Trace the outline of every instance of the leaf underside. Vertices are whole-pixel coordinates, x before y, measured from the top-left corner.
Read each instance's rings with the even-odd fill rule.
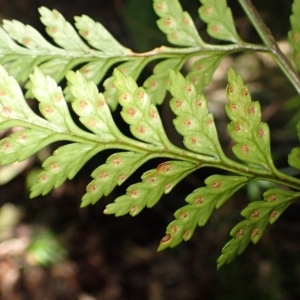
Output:
[[[35,29],[18,21],[4,20],[0,33],[0,73],[0,129],[19,127],[14,133],[0,141],[0,165],[8,164],[26,159],[51,143],[62,141],[67,142],[43,162],[43,168],[31,190],[30,198],[45,195],[75,176],[90,158],[107,149],[119,149],[107,158],[105,163],[95,168],[81,203],[81,208],[98,202],[101,198],[109,195],[117,185],[121,185],[146,162],[154,158],[166,158],[165,162],[141,175],[141,181],[128,187],[126,193],[107,205],[104,213],[119,216],[126,214],[137,215],[146,207],[153,207],[163,195],[171,192],[181,180],[199,168],[210,166],[231,171],[229,175],[213,175],[205,179],[205,186],[196,189],[185,198],[187,204],[175,211],[175,220],[169,224],[157,250],[173,247],[191,238],[197,226],[204,226],[214,210],[222,206],[236,192],[250,182],[260,178],[278,179],[278,171],[273,163],[270,146],[270,134],[268,125],[261,120],[261,110],[258,102],[252,101],[250,93],[242,78],[232,69],[228,71],[227,102],[225,110],[229,119],[228,132],[234,144],[232,150],[235,161],[226,157],[220,144],[213,116],[209,111],[207,102],[203,93],[217,67],[228,52],[201,52],[207,45],[200,36],[193,21],[177,0],[153,0],[154,9],[159,18],[157,25],[177,51],[188,49],[185,55],[156,55],[138,55],[122,45],[98,22],[85,15],[75,17],[75,29],[58,11],[40,7],[39,12],[47,33],[57,45],[52,45]],[[246,218],[231,230],[232,239],[226,244],[218,261],[218,267],[228,263],[243,252],[250,241],[257,244],[268,223],[272,224],[300,194],[296,192],[277,188],[265,191],[263,200],[252,202],[240,213]],[[243,43],[236,30],[232,13],[225,0],[200,0],[199,18],[207,24],[207,33],[215,39],[241,45]],[[175,116],[173,122],[176,131],[182,136],[184,148],[178,148],[172,144],[165,131],[157,105],[162,104],[168,91],[171,95],[170,107]],[[294,60],[299,70],[300,21],[297,17],[300,12],[300,1],[296,0],[293,5],[289,38],[294,50]],[[121,105],[121,116],[130,130],[132,137],[125,136],[117,126],[111,112]],[[157,59],[161,60],[154,65],[152,75],[145,79],[142,88],[135,83],[147,65]],[[292,149],[288,159],[289,166],[300,169],[300,147]],[[33,112],[26,101],[26,97],[33,97],[37,100],[41,117]],[[179,72],[190,58],[197,55],[186,77]],[[64,77],[68,81],[64,91],[58,84]],[[81,123],[80,128],[73,119],[73,111]],[[102,82],[105,91],[100,94],[97,86]],[[24,96],[20,85],[24,85],[27,91]],[[114,66],[113,75],[107,72]],[[190,54],[192,49],[198,49],[194,54]],[[300,124],[297,128],[300,138]]]

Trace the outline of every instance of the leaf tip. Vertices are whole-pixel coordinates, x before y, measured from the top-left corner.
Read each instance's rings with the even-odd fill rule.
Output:
[[[69,81],[70,81],[74,78],[76,73],[72,70],[68,70],[70,71],[67,71],[66,75],[66,79]]]
[[[50,11],[49,10],[47,7],[43,6],[42,6],[38,8],[38,10],[40,13],[41,14],[46,11]]]
[[[105,208],[103,212],[103,214],[107,214],[106,215],[110,214],[114,214],[115,212],[114,206],[113,204],[115,203],[110,203],[112,204],[108,204]]]
[[[126,76],[117,68],[114,68],[113,75],[115,78],[122,77]]]
[[[228,80],[230,81],[234,80],[237,76],[237,75],[236,71],[232,68],[231,67],[228,71]]]
[[[172,238],[171,234],[168,234],[168,233],[160,240],[159,245],[159,247],[157,249],[158,252],[160,252],[164,250],[169,247],[170,247],[170,245]]]

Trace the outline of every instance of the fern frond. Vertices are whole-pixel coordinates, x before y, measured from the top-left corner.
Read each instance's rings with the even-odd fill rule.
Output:
[[[35,66],[38,66],[45,74],[50,75],[58,82],[63,79],[67,71],[75,67],[80,64],[86,63],[80,69],[88,78],[98,84],[103,78],[108,69],[115,63],[123,60],[128,55],[133,52],[115,40],[109,32],[99,23],[84,15],[81,17],[75,17],[75,25],[80,33],[78,34],[71,24],[65,20],[63,16],[56,10],[50,10],[45,7],[41,7],[39,11],[41,15],[41,20],[46,27],[46,31],[59,47],[52,45],[37,31],[32,27],[15,20],[11,21],[3,20],[3,29],[0,30],[0,63],[4,65],[12,76],[20,83],[26,83]],[[30,90],[30,82],[25,86]],[[82,37],[88,42],[86,44],[81,37]],[[16,40],[20,45],[16,44]],[[27,95],[31,95],[29,91]]]
[[[239,40],[234,28],[230,10],[227,6],[226,1],[222,1],[222,6],[207,3],[218,12],[213,17],[213,22],[218,22],[224,25],[228,29],[219,32],[217,38],[226,40],[229,32],[235,37],[230,39],[235,41],[236,45],[220,46],[205,44],[197,31],[191,18],[187,12],[183,11],[178,0],[169,0],[165,1],[155,0],[153,5],[156,12],[159,17],[158,24],[162,31],[167,34],[169,40],[176,45],[189,47],[177,48],[161,47],[145,53],[136,53],[120,44],[103,26],[86,15],[80,16],[75,16],[75,26],[78,31],[56,10],[50,10],[45,7],[40,7],[41,21],[46,27],[46,31],[57,45],[51,45],[39,32],[29,25],[25,25],[15,20],[11,21],[3,20],[3,26],[4,30],[0,27],[0,62],[19,83],[25,86],[27,90],[26,97],[34,97],[31,93],[31,83],[28,79],[33,70],[37,66],[47,75],[51,76],[58,83],[63,79],[69,70],[79,69],[86,78],[92,81],[97,85],[101,83],[112,66],[118,66],[123,73],[131,76],[136,80],[149,62],[162,59],[153,70],[153,75],[146,79],[143,85],[154,104],[162,104],[165,95],[169,69],[179,71],[190,57],[210,54],[201,61],[203,68],[199,69],[200,61],[190,73],[190,79],[196,84],[199,93],[203,91],[204,86],[208,84],[214,70],[224,56],[250,46]],[[109,77],[104,83],[105,93],[110,109],[115,110],[118,103],[115,89],[113,85],[114,77]],[[72,96],[67,87],[64,91],[66,100],[71,100]],[[205,21],[210,22],[207,17],[199,15]]]
[[[204,154],[214,156],[218,161],[223,154],[223,152],[219,143],[214,121],[212,114],[208,114],[207,102],[203,95],[197,95],[196,87],[179,73],[175,73],[174,71],[170,71],[170,78],[171,82],[169,89],[173,97],[170,103],[171,108],[177,117],[174,121],[175,128],[184,138],[184,144],[187,149]]]
[[[222,254],[218,260],[218,268],[225,264],[230,263],[236,256],[241,254],[246,248],[250,241],[255,244],[259,241],[268,223],[273,224],[288,206],[292,204],[294,200],[300,196],[300,192],[296,192],[278,189],[272,189],[264,192],[264,201],[255,201],[250,203],[241,213],[246,219],[238,224],[231,230],[230,235],[234,238],[223,247]]]
[[[46,159],[42,165],[44,169],[39,175],[35,183],[31,188],[30,197],[33,198],[39,195],[44,195],[50,192],[51,190],[60,186],[64,183],[66,179],[73,179],[80,169],[85,165],[88,160],[96,154],[104,149],[104,147],[100,145],[96,145],[76,143],[72,143],[61,147],[55,151],[54,151],[53,155]]]
[[[94,179],[87,187],[87,191],[82,200],[81,207],[84,207],[90,204],[94,204],[98,201],[104,196],[109,195],[116,186],[120,185],[138,169],[142,165],[151,158],[151,154],[144,152],[120,152],[112,155],[107,159],[106,163],[100,166],[92,172],[92,176]]]
[[[161,241],[158,251],[163,250],[168,247],[172,248],[178,245],[183,240],[187,241],[191,238],[197,225],[200,226],[204,226],[211,215],[214,208],[219,208],[238,190],[247,183],[249,179],[247,177],[237,176],[233,176],[213,175],[205,180],[206,187],[202,187],[197,189],[186,198],[186,200],[189,204],[176,211],[174,215],[177,218],[167,226],[166,235]]]
[[[118,102],[122,107],[121,116],[129,126],[134,139],[126,137],[118,128],[113,119],[104,95],[99,93],[95,83],[87,80],[83,74],[70,71],[67,75],[69,91],[73,98],[71,104],[80,121],[89,131],[80,128],[74,123],[62,91],[53,78],[45,75],[40,69],[36,68],[31,76],[32,91],[39,103],[39,107],[44,118],[38,116],[29,108],[15,79],[8,75],[4,68],[0,67],[0,117],[2,129],[18,125],[23,129],[0,141],[0,164],[6,164],[29,157],[45,146],[56,141],[67,141],[72,142],[57,149],[43,164],[44,171],[39,174],[31,192],[31,197],[46,194],[59,186],[67,179],[72,179],[90,158],[105,149],[121,149],[125,151],[116,153],[109,157],[106,163],[96,168],[92,175],[93,179],[82,199],[82,207],[96,203],[100,198],[109,194],[116,186],[121,184],[144,163],[156,157],[164,157],[172,159],[143,174],[142,181],[128,187],[126,194],[119,197],[105,209],[105,213],[118,216],[129,213],[133,216],[141,212],[144,207],[153,207],[163,194],[169,193],[182,179],[195,170],[205,166],[212,166],[227,170],[238,175],[213,175],[205,181],[206,186],[196,190],[185,199],[189,204],[179,209],[175,214],[176,219],[167,227],[167,235],[162,240],[159,250],[175,246],[183,240],[190,239],[197,225],[203,226],[210,216],[214,208],[219,208],[234,193],[248,182],[256,178],[279,182],[284,179],[286,185],[294,188],[299,182],[280,172],[273,167],[268,143],[269,139],[266,125],[261,123],[259,106],[251,101],[250,95],[241,78],[233,70],[229,70],[229,76],[227,113],[232,121],[229,127],[230,134],[238,144],[234,147],[245,144],[250,148],[257,147],[249,159],[248,152],[238,156],[244,163],[233,162],[225,156],[219,142],[212,114],[208,112],[207,103],[203,95],[198,93],[194,84],[175,71],[170,71],[169,89],[173,97],[170,103],[171,108],[176,116],[174,122],[176,130],[182,135],[187,149],[178,148],[170,142],[163,127],[158,111],[145,90],[137,85],[134,79],[115,69],[113,78]],[[250,240],[249,236],[240,242],[236,240],[224,249],[227,258],[222,260],[221,264],[230,260],[244,249]],[[244,130],[243,136],[236,132],[237,126],[233,126],[238,120],[239,130]],[[275,210],[282,212],[287,205],[280,204]],[[294,153],[290,155],[291,165],[295,165]],[[260,226],[261,234],[266,223],[265,217]],[[263,128],[265,135],[256,134]],[[292,193],[293,200],[299,193]]]
[[[196,169],[195,164],[179,161],[171,161],[160,164],[157,168],[144,173],[142,177],[142,182],[131,185],[127,190],[127,194],[117,198],[113,203],[108,205],[103,213],[111,214],[115,214],[116,216],[120,216],[129,213],[133,216],[137,215],[146,206],[149,208],[155,205],[162,195],[170,192],[175,186],[181,180]]]
[[[259,102],[255,102],[251,101],[251,97],[248,88],[244,84],[242,78],[236,74],[234,70],[230,70],[228,76],[229,83],[227,89],[228,102],[226,105],[226,112],[231,121],[228,127],[228,130],[232,139],[236,142],[232,149],[235,155],[241,160],[261,167],[269,171],[275,170],[272,159],[270,149],[270,144],[269,129],[267,124],[261,122],[261,114]]]
[[[117,185],[122,185],[141,165],[154,158],[165,158],[169,160],[142,174],[142,181],[128,187],[126,193],[107,206],[104,213],[120,216],[128,213],[134,217],[145,208],[154,206],[163,195],[168,193],[187,175],[202,167],[214,167],[229,173],[225,175],[212,175],[205,180],[205,187],[198,188],[185,198],[188,203],[175,212],[175,219],[167,228],[166,235],[161,241],[159,250],[178,245],[181,241],[190,239],[197,226],[204,226],[214,210],[224,204],[232,195],[246,184],[258,180],[266,180],[291,189],[270,189],[264,195],[264,201],[255,201],[241,212],[247,218],[230,231],[233,238],[225,247],[218,261],[219,267],[241,254],[250,242],[257,243],[268,223],[273,223],[278,217],[300,194],[300,180],[278,171],[273,163],[270,146],[270,135],[268,125],[262,122],[259,102],[252,101],[249,91],[242,78],[231,69],[228,73],[226,112],[231,122],[228,126],[229,135],[235,143],[232,150],[238,161],[231,160],[224,153],[219,140],[213,116],[210,112],[203,92],[220,62],[226,55],[243,50],[259,50],[275,54],[270,47],[246,44],[238,36],[230,10],[225,0],[201,0],[200,18],[208,24],[208,33],[214,38],[234,43],[227,45],[213,45],[205,43],[199,35],[190,15],[184,11],[177,0],[154,0],[154,8],[159,17],[158,25],[171,43],[179,47],[174,48],[162,46],[145,53],[135,53],[122,45],[99,23],[86,16],[75,17],[75,30],[58,11],[40,7],[41,20],[46,27],[46,31],[57,45],[52,45],[33,28],[16,21],[4,21],[0,33],[0,62],[4,67],[0,66],[0,129],[19,127],[18,131],[0,141],[0,164],[8,164],[26,159],[44,147],[56,141],[64,141],[69,143],[60,147],[44,161],[43,168],[31,190],[31,197],[45,195],[68,179],[72,179],[88,160],[105,149],[119,149],[92,172],[92,179],[82,199],[81,207],[94,204],[104,196],[109,195]],[[184,149],[173,145],[164,129],[160,114],[155,104],[161,104],[168,89],[171,94],[170,106],[175,115],[174,123],[176,131],[183,137]],[[294,1],[290,40],[294,48],[297,65],[300,26],[295,17],[299,10],[300,1]],[[115,123],[111,112],[119,103],[122,107],[121,116],[130,129],[132,137],[127,137]],[[37,99],[42,117],[33,112],[26,101],[19,84],[24,84],[28,90],[25,96],[33,96]],[[159,60],[154,67],[153,74],[144,81],[142,88],[136,82],[144,68],[151,62]],[[289,157],[289,165],[299,169],[300,148],[294,148]],[[179,71],[191,57],[198,57],[185,78]],[[103,81],[105,92],[100,94],[97,87],[112,66],[116,67],[112,76]],[[84,127],[78,127],[72,117],[71,107]],[[67,86],[63,92],[57,83],[66,76]],[[73,72],[80,65],[80,71]]]

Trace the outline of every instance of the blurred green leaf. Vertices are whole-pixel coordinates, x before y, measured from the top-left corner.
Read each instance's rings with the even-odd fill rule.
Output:
[[[5,238],[5,232],[8,228],[9,229],[15,225],[20,221],[21,215],[21,209],[14,205],[10,203],[6,203],[1,206],[0,211],[0,239],[1,241],[4,236]]]
[[[45,267],[50,267],[53,265],[58,263],[66,257],[67,252],[63,245],[59,242],[56,236],[52,231],[48,230],[44,230],[34,233],[29,246],[26,251],[27,255],[31,262],[37,264],[41,265]]]

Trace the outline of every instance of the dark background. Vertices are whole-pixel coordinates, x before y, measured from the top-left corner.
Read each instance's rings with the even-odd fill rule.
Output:
[[[242,219],[240,212],[253,197],[253,187],[259,196],[264,186],[249,187],[237,193],[224,207],[214,212],[212,218],[204,228],[198,228],[191,241],[160,253],[156,251],[159,241],[164,235],[166,227],[173,218],[173,213],[184,204],[185,197],[196,188],[202,185],[206,177],[213,174],[215,170],[201,170],[180,183],[170,195],[166,196],[151,210],[146,209],[136,217],[125,216],[120,218],[103,215],[104,206],[125,191],[128,185],[138,181],[143,171],[156,167],[158,161],[150,162],[123,186],[91,207],[79,209],[80,200],[90,179],[90,173],[111,153],[105,152],[87,164],[74,180],[45,196],[30,200],[26,182],[33,167],[39,167],[40,163],[38,157],[17,177],[0,187],[0,204],[10,203],[20,216],[6,238],[2,238],[2,242],[21,240],[28,236],[30,241],[37,240],[41,233],[50,232],[61,246],[57,248],[48,243],[47,238],[41,244],[40,251],[54,257],[47,267],[41,266],[34,257],[34,249],[0,254],[0,299],[19,300],[75,300],[112,300],[147,299],[151,300],[238,299],[300,299],[299,220],[299,203],[292,205],[274,225],[269,226],[258,245],[250,245],[244,253],[228,266],[216,271],[216,261],[229,237],[230,229]],[[0,0],[0,19],[16,19],[32,26],[43,32],[43,27],[39,21],[38,6],[58,9],[72,24],[74,15],[86,14],[103,24],[122,43],[136,51],[145,51],[166,43],[164,36],[156,29],[156,17],[151,9],[152,1],[130,0],[100,1]],[[296,129],[285,129],[293,114],[285,109],[285,103],[296,93],[277,68],[266,63],[262,57],[250,56],[258,65],[247,83],[257,99],[261,101],[264,120],[270,124],[272,135],[272,150],[277,167],[287,167],[287,155],[297,143]],[[289,29],[289,20],[291,1],[258,1],[253,1],[278,40],[284,40]],[[233,11],[239,32],[245,41],[260,42],[236,0],[228,1]],[[198,1],[181,1],[184,8],[190,12],[200,32],[207,41],[214,42],[205,33],[205,25],[197,17]],[[239,55],[232,58],[231,62],[240,70],[246,70],[248,56]],[[219,128],[228,121],[223,113],[217,119]],[[225,77],[214,86],[223,91],[226,85]],[[226,148],[230,143],[226,136],[221,138]],[[56,253],[65,253],[56,259]],[[207,93],[213,95],[211,87]],[[222,103],[219,111],[225,109]],[[163,106],[162,115],[167,109]],[[49,154],[54,149],[48,148]]]

